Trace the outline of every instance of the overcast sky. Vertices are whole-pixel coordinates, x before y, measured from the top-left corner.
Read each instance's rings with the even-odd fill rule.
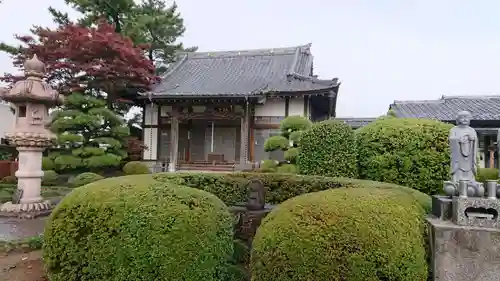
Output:
[[[312,43],[312,51],[315,58],[315,72],[322,78],[339,77],[342,82],[337,109],[338,116],[370,117],[383,114],[394,100],[436,99],[443,95],[475,95],[500,93],[500,21],[498,17],[500,2],[492,0],[471,1],[465,0],[312,0],[305,1],[291,0],[177,0],[179,8],[185,20],[187,31],[182,41],[188,46],[195,45],[204,51],[283,47]],[[62,0],[4,0],[0,7],[0,41],[13,42],[12,35],[26,33],[32,24],[48,26],[52,25],[50,16],[46,9],[50,5],[70,12]],[[13,70],[8,56],[0,53],[0,72]]]

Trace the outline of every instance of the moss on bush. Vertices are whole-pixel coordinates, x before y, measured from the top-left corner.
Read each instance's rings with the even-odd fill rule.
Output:
[[[149,174],[150,172],[149,168],[143,163],[142,163],[139,161],[131,161],[127,163],[126,163],[123,168],[123,172],[125,173],[125,175],[145,174]]]
[[[301,136],[300,147],[299,153],[297,159],[297,164],[302,174],[353,178],[357,178],[356,149],[354,134],[352,129],[346,124],[332,120],[327,120],[313,125],[309,130],[303,132]]]
[[[69,185],[72,187],[78,187],[97,181],[104,179],[102,176],[94,173],[88,172],[84,172],[86,173],[82,173],[71,179],[70,178]]]
[[[368,187],[382,189],[397,189],[408,194],[413,197],[428,211],[430,211],[431,201],[429,196],[413,189],[389,183],[376,182],[372,181],[343,178],[336,178],[317,176],[309,176],[289,174],[273,173],[195,173],[160,173],[151,175],[152,178],[161,182],[172,182],[176,184],[199,188],[214,194],[224,201],[227,205],[231,205],[246,201],[248,192],[246,188],[250,178],[257,178],[263,182],[267,189],[266,201],[271,204],[278,204],[293,197],[306,193],[338,188],[366,188]]]
[[[368,189],[337,189],[302,195],[289,200],[280,205],[265,218],[254,239],[251,260],[252,281],[300,281],[304,280],[325,281],[405,281],[426,280],[428,274],[423,230],[424,222],[423,210],[412,198],[397,190]]]
[[[476,178],[476,180],[480,182],[484,182],[487,180],[497,180],[498,178],[498,169],[492,168],[479,168],[478,170],[478,174]]]
[[[58,184],[58,182],[59,174],[52,170],[45,170],[44,173],[44,175],[42,179],[42,185],[47,186],[54,186]]]
[[[452,125],[433,120],[397,118],[382,118],[356,130],[356,136],[358,148],[358,163],[361,178],[378,181],[389,182],[411,187],[428,194],[437,194],[441,192],[443,180],[449,180],[449,167],[450,157],[448,139],[449,131]]]
[[[72,192],[56,207],[47,223],[44,236],[43,259],[51,281],[89,280],[87,281],[159,280],[220,281],[222,275],[227,273],[226,266],[233,250],[233,217],[224,203],[214,195],[197,189],[176,186],[171,183],[160,183],[153,179],[152,175],[136,175],[107,179],[89,184]]]

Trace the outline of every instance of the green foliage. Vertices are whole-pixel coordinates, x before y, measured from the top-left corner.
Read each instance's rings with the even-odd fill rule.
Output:
[[[126,158],[127,154],[123,147],[125,143],[125,139],[129,134],[129,130],[123,119],[112,111],[106,108],[106,102],[88,95],[84,95],[77,93],[72,93],[67,99],[64,106],[59,110],[55,112],[50,128],[58,137],[58,145],[66,150],[48,156],[54,159],[56,170],[61,171],[73,170],[81,168],[91,170],[98,170],[107,167],[115,167],[119,166],[122,159]]]
[[[47,186],[56,186],[58,183],[59,174],[56,172],[52,170],[45,170],[44,173],[44,175],[42,179],[42,185]]]
[[[483,182],[483,183],[487,180],[497,180],[498,178],[498,169],[492,168],[479,168],[478,170],[478,174],[476,178],[477,181],[479,182]]]
[[[311,175],[357,178],[356,147],[354,132],[349,125],[333,120],[327,120],[313,125],[309,130],[303,132],[301,136],[300,147],[299,153],[297,159],[297,164],[301,173]]]
[[[266,169],[276,169],[278,164],[277,161],[273,160],[264,160],[260,166],[261,168]]]
[[[298,156],[299,152],[299,148],[295,147],[291,147],[293,148],[289,148],[284,154],[284,158],[288,161],[293,164],[296,163],[296,160]]]
[[[41,249],[43,245],[43,235],[36,235],[38,236],[34,236],[18,240],[10,241],[0,241],[0,253],[3,252],[20,251],[27,252]]]
[[[42,197],[46,199],[55,198],[59,198],[64,196],[72,190],[71,188],[64,186],[42,186],[41,193],[42,191]],[[14,194],[18,186],[14,183],[6,184],[4,183],[0,183],[0,203],[4,203],[12,200]]]
[[[197,48],[185,49],[181,43],[177,43],[177,39],[181,37],[185,31],[185,27],[181,16],[175,3],[168,5],[162,0],[147,0],[137,1],[129,0],[99,1],[77,0],[67,0],[66,3],[73,7],[77,11],[82,14],[82,18],[78,19],[78,23],[89,26],[100,18],[105,18],[107,21],[115,26],[115,31],[131,38],[136,45],[145,44],[149,46],[146,53],[151,61],[159,62],[159,64],[171,62],[175,52],[180,50],[193,51]],[[62,25],[66,25],[70,22],[68,14],[59,11],[51,7],[48,9],[53,16],[55,22]]]
[[[144,174],[149,174],[150,172],[149,168],[143,163],[142,163],[139,161],[133,161],[126,163],[123,168],[123,172],[127,175]]]
[[[298,173],[298,168],[293,164],[283,164],[283,165],[278,166],[276,171],[279,173],[287,173],[294,174]]]
[[[280,205],[265,218],[254,239],[251,258],[252,281],[267,281],[271,280],[290,281],[308,280],[323,281],[364,281],[368,280],[401,281],[427,280],[426,248],[424,242],[424,212],[417,202],[406,194],[396,190],[369,189],[342,189],[323,191],[299,196],[289,200]]]
[[[291,132],[289,136],[290,141],[292,141],[295,147],[296,146],[300,143],[300,138],[302,134],[302,131],[293,131],[295,132]]]
[[[280,122],[280,129],[284,137],[289,138],[289,137],[292,132],[303,131],[307,130],[312,124],[312,122],[308,119],[301,116],[289,116]]]
[[[214,195],[197,189],[176,186],[170,183],[160,183],[154,180],[151,175],[135,175],[107,179],[76,189],[63,199],[52,212],[44,233],[43,259],[51,281],[85,280],[105,281],[166,280],[214,281],[223,280],[220,275],[226,273],[230,257],[233,253],[233,217],[224,203]]]
[[[287,150],[289,147],[289,140],[286,138],[282,136],[272,136],[265,141],[264,146],[264,150],[267,152],[279,150]]]
[[[358,164],[361,178],[379,181],[395,183],[413,188],[428,194],[437,194],[441,192],[443,180],[449,180],[450,158],[448,135],[452,125],[433,120],[397,118],[382,118],[356,130],[356,135],[358,150]]]
[[[104,179],[101,175],[90,172],[84,172],[71,179],[70,178],[69,185],[72,187],[78,187]]]
[[[4,184],[17,184],[17,177],[13,176],[5,176],[5,177],[1,179],[1,183]]]
[[[43,157],[42,160],[42,170],[45,171],[50,170],[54,170],[55,168],[55,164],[53,160],[48,157]]]
[[[172,182],[176,184],[202,189],[216,195],[228,205],[233,205],[242,202],[246,202],[248,194],[247,186],[249,179],[254,178],[261,180],[267,189],[266,198],[266,202],[272,204],[279,204],[288,199],[302,194],[324,190],[340,188],[367,188],[390,189],[397,189],[409,195],[417,200],[426,211],[430,211],[431,205],[430,196],[413,189],[396,185],[395,184],[344,178],[337,178],[274,173],[195,173],[160,173],[156,174],[152,174],[151,178],[161,182]]]

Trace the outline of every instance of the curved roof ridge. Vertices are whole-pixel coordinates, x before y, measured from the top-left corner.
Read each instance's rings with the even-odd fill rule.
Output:
[[[484,99],[499,98],[500,100],[500,94],[487,94],[485,95],[443,95],[441,99],[443,100],[454,99]]]
[[[177,56],[181,56],[186,55],[190,58],[208,58],[217,57],[240,56],[248,56],[263,55],[274,54],[278,55],[283,54],[294,54],[298,51],[303,52],[309,52],[312,45],[312,43],[307,43],[309,44],[295,46],[291,47],[269,48],[250,49],[236,50],[213,51],[193,52],[181,52],[177,53]]]

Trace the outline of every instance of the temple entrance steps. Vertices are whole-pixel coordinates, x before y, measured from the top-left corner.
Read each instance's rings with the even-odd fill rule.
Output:
[[[236,167],[236,164],[232,163],[217,163],[199,162],[197,163],[182,163],[178,164],[178,171],[197,171],[224,172],[234,172]]]

